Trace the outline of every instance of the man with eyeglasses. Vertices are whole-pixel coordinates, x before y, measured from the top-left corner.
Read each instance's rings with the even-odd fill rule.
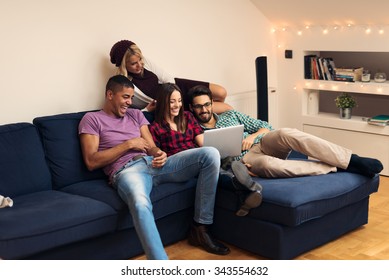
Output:
[[[189,91],[190,101],[190,109],[200,124],[205,129],[213,129],[244,124],[244,139],[242,143],[242,154],[234,159],[245,164],[251,175],[267,178],[275,178],[292,177],[325,174],[332,172],[344,171],[361,174],[365,176],[372,177],[381,172],[383,168],[382,164],[379,160],[371,158],[361,157],[355,154],[350,150],[320,138],[296,129],[288,128],[274,129],[269,123],[251,117],[235,110],[231,110],[218,115],[212,112],[212,94],[207,88],[200,86],[196,86]],[[296,151],[316,159],[316,161],[286,160],[292,150]],[[235,175],[247,176],[244,178],[239,178],[241,182],[252,179],[245,172],[237,172]],[[242,165],[235,164],[235,168],[242,168]],[[234,169],[234,160],[231,167]]]
[[[233,126],[241,124],[244,124],[245,128],[244,135],[244,140],[242,144],[242,149],[247,150],[251,145],[248,141],[256,141],[254,133],[250,135],[247,130],[252,131],[257,131],[258,127],[272,129],[270,125],[264,122],[255,119],[255,122],[251,122],[248,116],[234,110],[230,110],[218,115],[213,113],[213,107],[212,94],[206,87],[200,86],[196,86],[188,91],[189,103],[189,107],[193,114],[205,130],[209,129]],[[238,160],[248,151],[243,151],[240,157],[233,158],[229,157],[221,160],[223,169],[227,169],[231,168],[232,173],[234,174],[232,187],[238,195],[241,202],[241,206],[236,213],[237,216],[246,216],[252,208],[258,207],[262,202],[262,186],[257,182],[253,181],[245,165]]]

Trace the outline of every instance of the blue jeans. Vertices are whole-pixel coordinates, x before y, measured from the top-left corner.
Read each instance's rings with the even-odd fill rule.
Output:
[[[138,236],[148,259],[168,259],[156,226],[152,210],[152,203],[150,199],[150,194],[154,185],[158,185],[169,182],[184,182],[198,175],[197,181],[195,203],[194,221],[204,224],[212,224],[215,198],[220,166],[220,155],[216,148],[210,147],[203,147],[183,151],[169,157],[162,168],[154,168],[150,165],[153,157],[149,156],[127,163],[124,168],[113,177],[113,184],[117,189],[120,196],[127,204],[131,213]]]

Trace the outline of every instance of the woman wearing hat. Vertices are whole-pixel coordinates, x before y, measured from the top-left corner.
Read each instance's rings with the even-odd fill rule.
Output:
[[[190,88],[197,85],[203,85],[209,88],[213,95],[213,106],[215,113],[220,113],[232,109],[232,107],[224,102],[227,94],[226,90],[222,86],[206,82],[179,78],[175,78],[165,72],[143,56],[141,51],[136,44],[128,40],[122,40],[114,44],[110,52],[110,61],[118,67],[117,73],[128,77],[133,83],[135,87],[135,93],[132,106],[139,109],[145,109],[152,112],[155,108],[155,101],[159,85],[163,83],[175,83],[181,90],[184,94],[184,105],[187,110],[188,108],[188,99],[186,95]]]

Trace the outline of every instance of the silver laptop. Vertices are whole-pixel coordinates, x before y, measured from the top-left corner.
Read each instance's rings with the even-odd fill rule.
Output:
[[[239,126],[234,126],[222,128],[206,130],[204,132],[204,141],[203,146],[212,146],[218,149],[222,158],[229,156],[235,157],[241,154],[242,141],[243,139],[244,125],[237,125]]]

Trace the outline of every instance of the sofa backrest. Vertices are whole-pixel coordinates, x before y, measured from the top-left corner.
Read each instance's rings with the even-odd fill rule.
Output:
[[[47,162],[51,171],[53,184],[53,189],[60,189],[66,186],[83,181],[106,178],[106,176],[101,169],[92,172],[87,170],[83,160],[78,133],[78,126],[81,119],[86,112],[79,112],[77,113],[71,113],[40,117],[34,119],[33,122],[37,127],[40,133],[42,139],[44,151],[46,156]]]
[[[0,195],[12,197],[51,189],[51,179],[49,170],[45,160],[45,156],[38,132],[35,126],[30,123],[17,123],[15,124],[9,124],[0,126]]]

